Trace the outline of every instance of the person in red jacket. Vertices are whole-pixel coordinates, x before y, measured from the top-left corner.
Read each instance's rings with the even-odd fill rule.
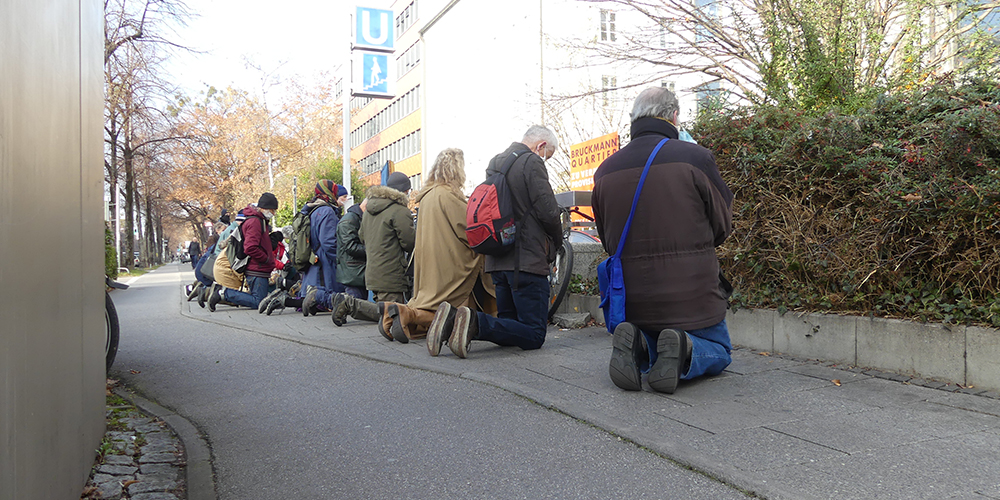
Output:
[[[270,287],[269,280],[271,273],[275,268],[275,257],[270,236],[270,221],[278,207],[277,198],[271,193],[266,192],[261,195],[256,207],[249,205],[242,211],[246,218],[238,230],[242,231],[244,251],[249,257],[249,263],[245,272],[246,287],[249,289],[249,293],[226,288],[217,283],[213,285],[209,300],[209,309],[214,312],[217,304],[223,301],[238,305],[257,309],[260,302],[269,292]]]

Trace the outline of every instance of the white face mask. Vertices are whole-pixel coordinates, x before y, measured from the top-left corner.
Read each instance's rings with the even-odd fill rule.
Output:
[[[261,209],[261,212],[264,217],[269,220],[274,216],[274,211],[269,209]]]

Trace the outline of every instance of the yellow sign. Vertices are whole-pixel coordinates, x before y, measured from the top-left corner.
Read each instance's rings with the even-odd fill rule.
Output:
[[[620,135],[616,132],[570,146],[571,169],[570,188],[575,191],[591,191],[594,185],[593,178],[594,174],[603,161],[612,154],[618,151],[620,147]]]

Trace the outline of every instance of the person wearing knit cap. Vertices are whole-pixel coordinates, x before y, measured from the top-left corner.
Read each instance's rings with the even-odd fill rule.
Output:
[[[405,174],[401,172],[393,172],[388,176],[386,184],[389,187],[405,194],[408,194],[411,188],[411,183],[409,177]]]
[[[275,267],[275,257],[270,236],[271,229],[269,223],[278,208],[278,200],[274,194],[266,192],[260,196],[256,207],[249,205],[242,210],[246,218],[239,228],[242,235],[243,250],[250,259],[245,272],[245,280],[249,293],[224,287],[218,283],[214,284],[209,294],[209,309],[214,312],[217,305],[223,301],[240,306],[257,308],[260,302],[270,291],[269,278]]]
[[[410,188],[409,179],[400,171],[390,175],[385,186],[379,185],[370,187],[366,195],[367,205],[361,221],[359,235],[365,246],[366,260],[365,282],[368,289],[373,292],[380,308],[378,318],[385,316],[385,303],[406,303],[411,281],[406,275],[409,254],[413,253],[415,242],[415,228],[407,194]],[[379,332],[392,341],[391,334],[381,326],[385,322],[379,321]],[[369,319],[366,313],[361,317],[352,315],[358,319]]]
[[[341,208],[338,202],[340,186],[328,179],[321,179],[315,186],[313,199],[305,204],[301,212],[310,216],[310,247],[317,261],[307,269],[303,275],[301,290],[303,316],[314,315],[320,311],[329,311],[331,307],[331,295],[344,291],[344,286],[337,281],[336,271],[337,255],[337,228],[341,214]]]

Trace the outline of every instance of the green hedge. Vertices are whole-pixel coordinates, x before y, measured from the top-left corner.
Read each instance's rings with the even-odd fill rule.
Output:
[[[734,192],[734,234],[720,250],[724,270],[736,286],[734,306],[837,312],[951,322],[1000,325],[1000,87],[995,83],[941,81],[925,89],[878,98],[870,107],[848,115],[831,111],[817,116],[794,110],[772,108],[736,109],[703,116],[692,130],[699,142],[714,152],[723,176]]]

